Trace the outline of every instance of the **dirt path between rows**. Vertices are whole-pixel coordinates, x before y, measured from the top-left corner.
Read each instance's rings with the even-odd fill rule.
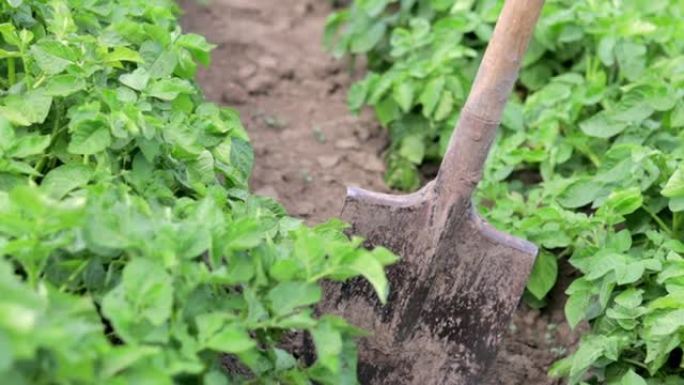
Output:
[[[199,80],[208,98],[218,103],[234,107],[240,111],[255,150],[256,161],[251,187],[257,194],[275,197],[293,215],[306,219],[310,223],[319,223],[340,213],[347,185],[355,185],[378,191],[388,191],[382,180],[383,169],[382,154],[387,142],[386,135],[369,113],[358,118],[351,115],[346,106],[346,91],[353,80],[343,63],[334,60],[322,50],[320,41],[326,16],[331,11],[328,2],[323,0],[214,0],[207,6],[198,5],[197,1],[188,0],[180,2],[186,12],[182,22],[187,30],[203,34],[217,47],[213,54],[213,65],[200,73]],[[522,306],[515,316],[494,367],[483,385],[552,385],[562,383],[546,376],[547,367],[577,339],[563,322],[561,299],[542,313]],[[554,298],[563,298],[559,288]]]
[[[251,186],[256,193],[276,198],[294,215],[305,218],[310,222],[320,222],[340,214],[346,185],[356,185],[378,190],[386,190],[382,178],[384,166],[380,156],[387,140],[370,115],[359,118],[350,115],[345,103],[349,77],[343,64],[332,59],[321,48],[320,41],[325,15],[325,1],[314,1],[282,0],[215,0],[208,8],[186,3],[186,26],[191,30],[200,32],[218,46],[214,53],[211,69],[201,72],[199,79],[207,96],[212,100],[238,108],[254,145],[256,162]]]

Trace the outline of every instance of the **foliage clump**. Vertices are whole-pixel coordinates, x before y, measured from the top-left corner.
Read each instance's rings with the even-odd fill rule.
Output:
[[[197,384],[216,385],[234,383],[347,384],[356,382],[354,337],[361,333],[338,317],[314,314],[313,307],[321,298],[320,280],[366,276],[383,300],[389,288],[382,269],[396,258],[383,248],[368,251],[343,234],[344,225],[334,221],[311,229],[289,216],[275,201],[251,195],[246,188],[254,156],[236,111],[206,103],[194,81],[198,63],[209,64],[211,46],[202,36],[182,33],[177,21],[177,6],[170,0],[8,0],[0,2],[0,303],[0,377],[3,384]],[[315,346],[315,357],[306,362],[283,347],[284,337],[295,331],[307,333]],[[225,371],[220,361],[225,353],[231,370]]]
[[[571,383],[680,384],[684,371],[682,352],[684,345],[684,131],[684,3],[680,0],[626,0],[620,1],[548,0],[525,60],[518,84],[504,114],[502,127],[477,196],[479,210],[497,227],[530,240],[542,247],[526,293],[529,304],[542,306],[557,277],[558,258],[566,258],[583,274],[567,290],[566,316],[572,326],[589,319],[593,330],[584,336],[578,351],[553,366],[551,374],[568,377]],[[369,73],[349,91],[349,106],[355,111],[370,105],[391,136],[386,179],[394,187],[409,190],[419,187],[421,164],[440,161],[504,1],[494,0],[355,0],[349,7],[329,16],[325,42],[335,55],[366,55]]]

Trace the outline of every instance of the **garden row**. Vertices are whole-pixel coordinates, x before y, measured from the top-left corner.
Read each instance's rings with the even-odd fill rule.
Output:
[[[198,64],[208,64],[211,47],[202,36],[181,33],[177,20],[177,6],[170,0],[127,0],[105,1],[75,0],[1,0],[0,11],[0,294],[0,377],[5,384],[218,384],[239,383],[329,384],[354,383],[356,355],[353,337],[360,332],[338,317],[313,315],[313,307],[322,296],[318,281],[364,275],[385,299],[388,289],[383,269],[396,258],[385,249],[365,250],[358,239],[347,239],[341,223],[334,221],[311,229],[287,215],[276,201],[251,195],[246,188],[254,156],[236,111],[205,102],[194,80]],[[282,348],[284,339],[294,331],[307,331],[316,347],[315,363],[307,363]],[[221,368],[222,353],[229,364],[230,372]]]
[[[684,3],[680,0],[626,0],[620,1],[548,0],[524,63],[518,84],[505,112],[502,127],[477,196],[478,209],[500,229],[528,239],[542,247],[525,297],[532,306],[542,306],[557,278],[558,258],[567,258],[582,274],[567,290],[566,317],[572,327],[588,319],[592,330],[583,337],[577,352],[553,365],[551,375],[568,377],[570,384],[683,384],[684,371],[684,242],[684,44]],[[498,0],[358,0],[329,17],[324,41],[335,55],[365,55],[369,74],[349,90],[349,107],[355,111],[369,105],[390,134],[391,144],[387,156],[387,182],[398,189],[413,190],[421,184],[421,165],[440,161],[503,3]]]

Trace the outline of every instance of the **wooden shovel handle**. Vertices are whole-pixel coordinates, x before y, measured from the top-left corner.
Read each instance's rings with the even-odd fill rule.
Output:
[[[523,58],[545,0],[506,0],[476,77],[468,98],[461,112],[459,120],[440,168],[435,185],[440,207],[449,210],[456,204],[468,205],[473,191],[480,179],[485,161],[500,122],[504,108],[516,81]]]

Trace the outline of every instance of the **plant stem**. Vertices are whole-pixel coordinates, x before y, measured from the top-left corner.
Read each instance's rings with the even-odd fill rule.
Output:
[[[657,214],[652,211],[652,210],[645,206],[641,206],[652,218],[659,226],[664,232],[671,236],[672,234],[672,230],[663,222],[661,218],[657,216]]]
[[[8,68],[8,79],[9,85],[10,87],[14,85],[16,81],[16,75],[15,60],[13,57],[9,57],[7,62]]]
[[[640,362],[633,359],[627,358],[622,358],[622,361],[626,362],[633,365],[637,366],[644,369],[648,370],[648,367],[644,364]]]
[[[53,125],[51,132],[50,144],[47,149],[49,149],[55,141],[58,132],[61,126],[62,116],[62,105],[57,105],[55,109],[55,115]],[[45,153],[46,155],[42,156],[39,162],[36,167],[36,171],[43,176],[45,167],[47,162],[50,157],[49,153],[46,148]],[[32,175],[31,179],[33,182],[34,178]]]
[[[681,217],[678,212],[673,212],[672,229],[672,233],[676,235],[678,234],[680,226],[681,218]]]

